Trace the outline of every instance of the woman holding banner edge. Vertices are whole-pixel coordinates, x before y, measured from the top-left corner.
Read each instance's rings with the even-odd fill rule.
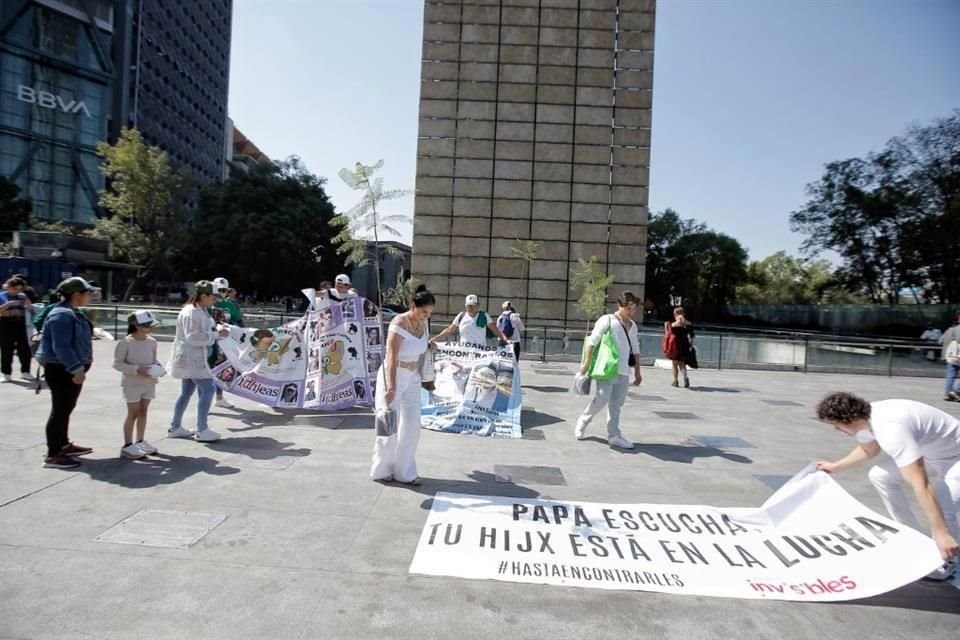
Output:
[[[387,483],[395,481],[410,485],[420,485],[421,481],[417,473],[415,456],[421,430],[421,388],[420,357],[429,349],[436,349],[435,345],[429,343],[428,321],[435,306],[435,297],[421,285],[414,294],[410,310],[394,318],[389,327],[384,361],[377,374],[375,406],[377,410],[391,409],[397,412],[397,432],[389,436],[376,436],[370,475],[373,480]]]

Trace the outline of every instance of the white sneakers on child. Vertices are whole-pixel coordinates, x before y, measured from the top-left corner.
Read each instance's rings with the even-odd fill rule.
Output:
[[[133,460],[140,459],[148,455],[135,444],[131,444],[121,448],[121,456],[124,458]]]
[[[134,444],[142,451],[148,455],[152,455],[157,453],[158,449],[147,441],[146,440],[142,440]]]

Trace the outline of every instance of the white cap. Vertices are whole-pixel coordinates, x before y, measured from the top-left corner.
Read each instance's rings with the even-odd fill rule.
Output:
[[[146,325],[151,326],[158,323],[157,322],[156,318],[152,312],[148,310],[138,310],[131,313],[127,320],[135,320],[136,325]]]
[[[222,277],[218,277],[213,279],[212,283],[214,291],[217,292],[221,290],[228,289],[230,288],[229,283],[227,279]]]
[[[335,281],[336,284],[341,284],[350,285],[351,281],[348,275],[344,274],[340,274],[336,276]]]
[[[479,304],[478,296],[472,294],[467,296],[466,295],[465,304],[466,306],[475,305]]]
[[[510,301],[504,301],[501,308],[504,310],[511,308],[512,308],[512,305]]]

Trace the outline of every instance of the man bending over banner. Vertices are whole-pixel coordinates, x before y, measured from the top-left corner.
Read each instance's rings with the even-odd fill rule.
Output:
[[[818,461],[817,468],[831,474],[847,469],[883,453],[890,457],[871,468],[868,476],[893,519],[917,530],[921,529],[903,491],[905,482],[911,486],[929,523],[932,536],[944,560],[944,564],[926,577],[931,580],[948,580],[953,577],[960,554],[958,515],[960,511],[960,420],[938,409],[916,401],[895,399],[870,403],[850,393],[838,392],[826,396],[817,407],[817,417],[846,435],[856,437],[858,446],[845,457],[835,462]]]

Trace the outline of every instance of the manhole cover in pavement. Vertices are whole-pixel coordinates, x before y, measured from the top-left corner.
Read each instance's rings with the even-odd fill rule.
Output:
[[[803,406],[802,403],[797,402],[788,400],[773,400],[765,399],[761,402],[774,406]]]
[[[790,480],[792,476],[788,475],[776,475],[754,474],[754,478],[767,486],[772,490],[775,491],[782,487],[786,482]]]
[[[497,482],[505,483],[549,485],[566,485],[561,469],[557,467],[541,466],[506,465],[494,465],[495,478]]]
[[[653,413],[662,418],[666,419],[691,420],[700,419],[699,416],[693,413],[685,412],[654,411]]]
[[[717,436],[693,435],[694,440],[703,446],[708,447],[721,449],[726,448],[756,448],[755,446],[742,438],[731,436]]]
[[[144,509],[97,536],[94,541],[101,542],[172,548],[187,548],[194,544],[220,524],[228,517],[222,514],[166,510]]]

